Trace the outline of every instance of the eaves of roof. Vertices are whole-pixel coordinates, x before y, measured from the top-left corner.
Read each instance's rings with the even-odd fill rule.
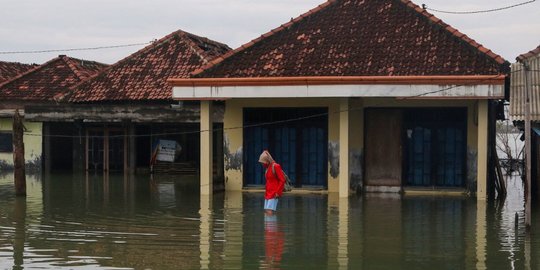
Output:
[[[459,76],[348,76],[350,77],[336,76],[298,77],[253,77],[231,78],[205,78],[169,79],[168,82],[173,86],[203,87],[208,86],[220,87],[221,86],[279,86],[302,85],[355,85],[370,84],[403,85],[416,84],[420,85],[424,84],[435,85],[503,85],[505,81],[506,75],[461,75]]]

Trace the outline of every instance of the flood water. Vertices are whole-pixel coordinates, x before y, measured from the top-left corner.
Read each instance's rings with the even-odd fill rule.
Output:
[[[265,218],[262,210],[263,194],[259,192],[229,192],[215,194],[211,197],[199,196],[198,180],[189,176],[139,176],[135,177],[92,175],[88,176],[56,175],[27,178],[27,198],[14,198],[13,174],[2,174],[0,178],[0,269],[277,269],[540,269],[540,247],[539,224],[536,220],[530,237],[526,237],[523,219],[522,181],[514,179],[509,181],[509,195],[504,204],[477,203],[474,198],[461,197],[405,196],[390,194],[369,194],[342,199],[333,194],[286,194],[280,202],[277,215]],[[518,216],[517,226],[515,220],[516,212]]]

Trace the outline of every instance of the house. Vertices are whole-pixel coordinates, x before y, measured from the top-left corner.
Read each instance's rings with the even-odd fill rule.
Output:
[[[56,149],[64,147],[63,151],[50,151],[52,163],[46,166],[51,170],[71,170],[133,172],[137,169],[149,170],[152,152],[161,140],[176,142],[182,148],[178,155],[170,159],[177,165],[172,167],[164,163],[161,168],[166,171],[184,171],[196,166],[191,164],[194,159],[198,162],[198,139],[199,105],[195,102],[185,102],[180,104],[173,101],[167,79],[174,77],[186,77],[193,71],[208,63],[216,57],[230,50],[229,46],[179,30],[168,35],[112,65],[98,74],[71,87],[71,91],[62,97],[62,102],[57,105],[41,106],[34,106],[28,110],[27,118],[47,123],[53,136],[66,136],[60,140],[51,140],[49,148]],[[221,118],[217,112],[215,122],[222,122]],[[63,162],[67,160],[69,164]]]
[[[533,198],[538,196],[540,192],[539,178],[540,174],[540,87],[540,45],[536,48],[526,53],[520,55],[516,58],[517,62],[512,64],[511,68],[512,72],[511,76],[510,107],[510,118],[520,130],[525,130],[526,106],[527,95],[526,88],[526,71],[530,87],[528,91],[531,126],[531,139],[530,143],[531,151],[531,181]]]
[[[201,100],[201,194],[210,193],[212,168],[206,164],[212,159],[211,139],[212,107],[216,100],[225,103],[224,126],[224,148],[226,190],[238,190],[263,185],[263,171],[257,161],[261,150],[268,149],[289,175],[297,188],[324,189],[345,198],[356,190],[372,192],[410,192],[428,190],[449,190],[475,193],[479,201],[488,198],[489,148],[494,135],[495,110],[499,100],[504,98],[506,74],[509,66],[504,59],[408,0],[330,0],[252,41],[216,59],[193,73],[190,79],[171,79],[174,100]]]
[[[12,124],[11,120],[14,110],[12,109],[5,109],[2,101],[0,105],[0,172],[12,168],[13,163],[6,161],[12,159]],[[0,85],[8,80],[37,66],[36,64],[26,64],[11,62],[0,61]]]
[[[41,65],[32,68],[0,84],[0,98],[2,101],[0,108],[3,112],[0,119],[0,127],[2,139],[3,150],[0,154],[0,164],[2,164],[2,170],[8,170],[13,168],[13,160],[12,147],[7,147],[11,145],[12,137],[12,117],[16,109],[23,115],[27,106],[37,104],[53,104],[56,102],[55,98],[69,91],[69,87],[89,77],[105,67],[105,65],[100,63],[68,57],[69,56],[61,55]],[[28,172],[40,172],[42,165],[42,156],[43,124],[39,122],[32,122],[27,119],[24,123],[26,130],[24,135],[25,151],[25,161]]]

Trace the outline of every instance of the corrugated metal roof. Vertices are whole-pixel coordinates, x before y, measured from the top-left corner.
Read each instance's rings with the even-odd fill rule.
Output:
[[[512,72],[511,76],[510,99],[510,118],[514,121],[523,121],[525,117],[525,108],[524,103],[526,98],[525,93],[525,85],[524,68],[521,63],[515,63],[511,65]],[[540,51],[534,56],[530,56],[523,60],[527,62],[530,68],[529,77],[532,86],[530,90],[530,105],[531,121],[540,121]]]

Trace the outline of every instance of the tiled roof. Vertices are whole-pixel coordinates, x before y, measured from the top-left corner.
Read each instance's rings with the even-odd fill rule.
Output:
[[[540,55],[540,44],[538,47],[526,53],[519,55],[516,59],[516,60],[521,61],[528,59],[532,57]]]
[[[0,61],[0,83],[2,83],[12,78],[21,73],[23,73],[37,66],[36,64],[25,64],[13,62],[8,62]]]
[[[0,98],[7,100],[36,101],[54,101],[58,96],[63,95],[68,91],[70,87],[88,78],[107,66],[105,64],[84,60],[76,59],[62,55],[15,77],[1,84],[0,85]]]
[[[120,61],[94,77],[74,87],[74,92],[70,93],[69,102],[100,102],[156,100],[168,100],[172,99],[170,88],[166,80],[170,78],[184,78],[189,77],[190,73],[216,57],[230,50],[229,46],[179,30],[174,32]]]
[[[201,78],[232,77],[341,76],[415,76],[438,75],[483,75],[498,74],[504,59],[408,0],[330,0],[323,4],[229,53],[217,58],[207,65],[195,71],[192,76]]]

